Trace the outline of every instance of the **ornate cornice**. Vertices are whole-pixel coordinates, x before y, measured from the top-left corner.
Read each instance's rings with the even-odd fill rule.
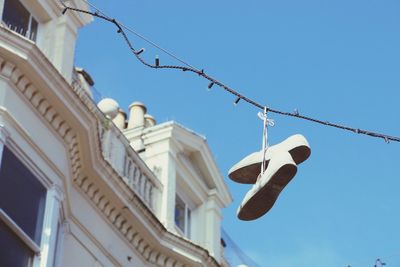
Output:
[[[182,267],[186,265],[183,262],[177,259],[176,252],[171,250],[171,255],[164,254],[161,250],[168,251],[168,247],[161,245],[150,245],[141,234],[136,229],[134,225],[133,215],[126,211],[127,207],[121,207],[113,200],[108,196],[104,189],[100,187],[95,178],[88,175],[84,172],[82,157],[80,149],[82,147],[77,136],[77,134],[64,117],[41,92],[15,64],[0,57],[0,75],[7,79],[12,83],[39,114],[57,134],[68,148],[73,183],[97,208],[130,245],[144,260],[157,266],[161,266]],[[105,130],[100,118],[104,117],[83,89],[70,87],[75,94],[75,101],[80,101],[97,121],[95,137],[97,141],[94,143],[101,147],[95,150],[100,153],[101,164],[113,174],[111,178],[117,180],[117,183],[125,185],[125,189],[130,189],[131,199],[129,199],[130,206],[142,214],[147,222],[159,235],[159,239],[167,242],[173,246],[177,246],[182,250],[193,255],[199,259],[198,265],[215,266],[219,266],[215,259],[209,255],[207,250],[169,232],[165,228],[158,220],[143,200],[129,185],[125,180],[110,164],[105,158],[101,146],[102,141],[101,137]],[[140,161],[138,169],[144,170],[144,163]],[[61,76],[57,73],[58,78],[63,79]],[[190,263],[191,259],[186,261]],[[54,73],[58,72],[54,69]]]

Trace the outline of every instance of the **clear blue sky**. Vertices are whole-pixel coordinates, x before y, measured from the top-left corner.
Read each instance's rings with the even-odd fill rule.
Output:
[[[294,133],[301,133],[308,139],[312,149],[312,156],[299,167],[298,174],[282,193],[273,209],[263,217],[253,222],[241,222],[236,217],[236,209],[249,187],[231,182],[227,177],[227,172],[232,165],[249,153],[260,149],[262,128],[256,109],[242,102],[234,108],[234,98],[216,87],[211,91],[206,91],[208,82],[188,73],[148,69],[135,60],[112,26],[98,20],[80,31],[77,49],[76,64],[85,68],[95,79],[97,89],[106,97],[115,98],[125,110],[132,101],[140,100],[146,104],[149,112],[160,122],[174,120],[206,136],[212,150],[234,198],[232,205],[224,211],[224,228],[243,250],[263,266],[284,267],[356,267],[373,266],[376,258],[381,257],[388,267],[400,266],[400,143],[387,144],[382,140],[359,135],[298,120],[271,114],[277,125],[270,130],[270,144],[278,143]],[[364,129],[400,136],[400,2],[396,0],[318,0],[195,1],[173,0],[166,1],[92,0],[98,7],[199,68],[225,82],[247,96],[273,108],[290,111],[296,108],[303,114]],[[137,48],[146,47],[145,58],[152,60],[158,54],[162,63],[177,63],[161,52],[153,49],[135,36],[130,37]]]

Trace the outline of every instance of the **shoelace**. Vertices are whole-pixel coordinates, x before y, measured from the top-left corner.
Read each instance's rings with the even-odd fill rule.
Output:
[[[257,179],[258,182],[259,177],[264,173],[265,169],[266,153],[268,149],[268,126],[274,127],[275,123],[273,119],[269,119],[267,115],[268,109],[267,107],[264,107],[264,111],[262,112],[258,112],[258,116],[262,121],[263,119],[263,140],[262,149],[263,153],[262,158],[261,171],[259,176]]]

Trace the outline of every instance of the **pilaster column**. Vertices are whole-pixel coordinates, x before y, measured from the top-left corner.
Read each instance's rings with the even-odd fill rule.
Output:
[[[56,246],[58,232],[60,211],[61,203],[64,197],[62,190],[58,185],[54,185],[48,192],[46,198],[46,204],[45,215],[44,219],[42,240],[41,245],[42,251],[41,258],[40,267],[49,267],[53,266],[53,263],[56,252],[55,250]]]
[[[213,257],[220,263],[221,257],[221,246],[220,242],[221,232],[221,222],[222,218],[221,213],[221,208],[220,201],[218,201],[218,193],[216,189],[211,189],[208,194],[208,199],[206,203],[206,226],[207,224],[206,233],[206,246]]]

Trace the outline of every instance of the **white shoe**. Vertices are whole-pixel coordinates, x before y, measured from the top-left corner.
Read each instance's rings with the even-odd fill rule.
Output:
[[[285,151],[276,151],[272,156],[269,162],[268,168],[266,170],[257,181],[246,195],[238,209],[237,214],[238,218],[242,220],[253,220],[259,218],[271,209],[283,188],[288,184],[295,175],[297,171],[297,166],[289,152]]]
[[[261,171],[262,153],[262,149],[261,151],[255,152],[247,156],[240,161],[236,164],[230,169],[228,174],[230,178],[234,181],[239,183],[250,184],[254,184],[257,180],[257,178]],[[266,164],[265,168],[267,168],[269,162],[272,154],[279,150],[288,151],[297,165],[303,162],[310,156],[311,152],[310,146],[304,136],[297,134],[291,136],[285,140],[278,144],[272,146],[267,149],[266,154]]]

